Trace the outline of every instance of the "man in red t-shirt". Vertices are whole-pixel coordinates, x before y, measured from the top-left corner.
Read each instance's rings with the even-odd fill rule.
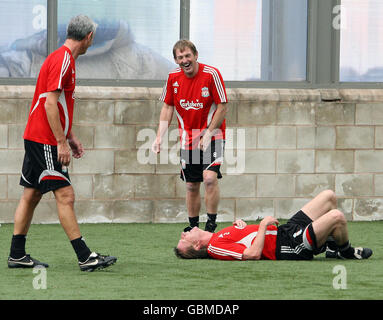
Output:
[[[60,222],[70,241],[78,258],[80,269],[84,271],[92,271],[98,268],[103,268],[115,263],[116,258],[97,254],[90,251],[81,235],[74,210],[74,192],[67,169],[71,159],[70,150],[75,158],[80,158],[84,152],[82,145],[71,130],[73,116],[75,81],[75,61],[79,55],[85,54],[87,50],[92,44],[96,27],[95,23],[88,17],[80,15],[71,19],[67,28],[67,38],[63,46],[50,54],[43,63],[37,81],[34,95],[24,135],[25,154],[20,181],[20,185],[24,186],[24,191],[15,213],[14,229],[8,261],[8,268],[30,268],[40,265],[48,268],[48,265],[33,258],[25,252],[26,237],[35,209],[44,193],[53,191],[56,200],[59,218]]]
[[[224,82],[218,69],[198,62],[198,53],[194,44],[187,40],[180,40],[173,46],[173,54],[175,61],[180,67],[170,72],[160,100],[163,104],[160,116],[160,122],[156,138],[151,149],[156,153],[160,152],[162,138],[171,122],[174,111],[178,121],[181,149],[180,155],[181,169],[180,178],[186,182],[186,202],[190,225],[187,230],[199,225],[199,213],[201,205],[200,185],[203,181],[205,188],[205,203],[207,211],[207,222],[204,230],[213,232],[216,227],[216,220],[219,197],[218,179],[222,178],[220,167],[223,161],[226,125],[225,121],[227,98]]]
[[[259,225],[248,225],[242,220],[235,221],[232,226],[223,229],[214,234],[195,227],[190,231],[182,233],[175,252],[178,257],[188,259],[209,257],[221,260],[257,260],[261,259],[278,260],[311,260],[315,255],[326,252],[326,258],[357,259],[367,259],[373,254],[370,248],[352,247],[349,241],[347,227],[347,221],[343,213],[336,208],[337,202],[334,192],[330,190],[325,190],[308,203],[285,224],[278,226],[278,220],[270,216],[264,218]]]

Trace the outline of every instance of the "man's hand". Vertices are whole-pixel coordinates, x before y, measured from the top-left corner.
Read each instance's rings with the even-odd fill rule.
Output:
[[[268,216],[266,217],[262,220],[260,224],[265,224],[263,225],[268,226],[274,224],[278,225],[279,223],[279,221],[275,218],[271,216]]]
[[[58,162],[62,164],[64,166],[68,166],[70,162],[71,158],[70,149],[68,144],[66,140],[62,141],[64,142],[59,142],[57,145],[57,150]]]
[[[198,148],[205,152],[209,146],[211,142],[211,137],[212,139],[213,133],[208,129],[206,129],[201,139],[200,139]]]
[[[161,145],[162,143],[161,138],[156,137],[156,138],[152,145],[152,152],[157,153],[159,153],[161,149]]]
[[[237,219],[237,220],[233,222],[234,227],[235,226],[238,226],[240,228],[245,228],[247,225],[247,223],[241,219]]]
[[[70,139],[68,139],[68,142],[70,147],[72,151],[72,154],[74,158],[78,159],[82,157],[84,153],[84,149],[81,143],[77,138],[73,137]]]

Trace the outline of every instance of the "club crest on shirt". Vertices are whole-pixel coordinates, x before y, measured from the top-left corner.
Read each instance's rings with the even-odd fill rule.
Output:
[[[209,97],[210,94],[208,89],[207,87],[203,87],[201,90],[201,93],[202,97]]]

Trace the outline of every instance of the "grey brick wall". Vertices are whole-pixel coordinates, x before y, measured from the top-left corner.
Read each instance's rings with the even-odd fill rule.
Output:
[[[229,107],[227,118],[227,139],[225,161],[222,169],[224,177],[220,182],[221,199],[219,209],[219,221],[231,221],[236,218],[251,220],[268,215],[273,215],[279,218],[288,218],[320,191],[330,188],[337,192],[339,206],[350,220],[368,220],[383,219],[383,90],[333,89],[313,90],[281,89],[228,89]],[[76,212],[80,222],[184,222],[187,218],[184,198],[186,185],[179,179],[177,128],[175,117],[169,131],[166,150],[157,156],[148,151],[155,135],[161,108],[159,98],[162,88],[86,87],[77,87],[73,130],[83,143],[86,152],[82,159],[72,161],[69,170],[76,194]],[[12,222],[15,209],[22,191],[18,184],[23,156],[23,143],[22,136],[34,90],[34,86],[1,86],[0,91],[0,223]],[[33,223],[58,223],[53,194],[46,194],[36,212]],[[203,204],[201,213],[206,212]]]

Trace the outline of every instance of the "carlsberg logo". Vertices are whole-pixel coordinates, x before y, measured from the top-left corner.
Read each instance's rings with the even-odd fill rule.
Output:
[[[202,109],[203,107],[203,103],[198,102],[198,99],[197,102],[191,101],[192,102],[186,101],[184,100],[186,99],[181,99],[180,102],[181,107],[185,109],[186,110],[192,109],[195,110]]]

